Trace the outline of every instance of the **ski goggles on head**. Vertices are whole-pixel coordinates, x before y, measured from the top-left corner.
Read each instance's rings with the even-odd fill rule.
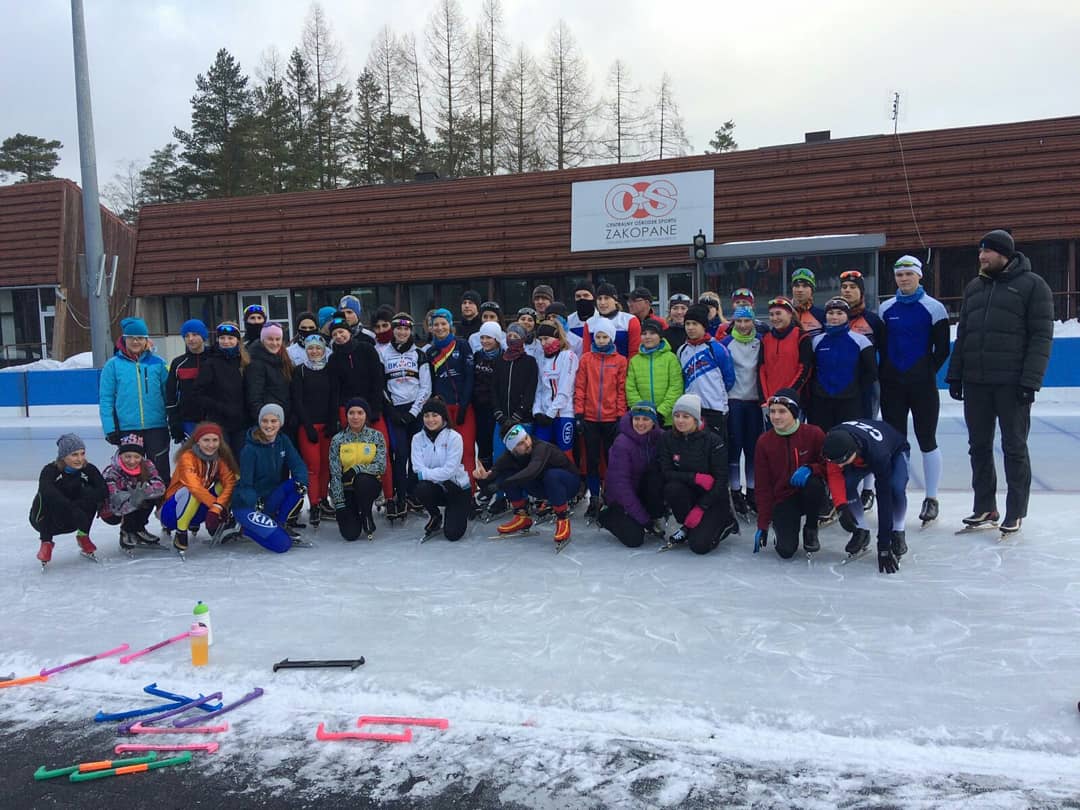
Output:
[[[860,270],[847,270],[840,273],[839,277],[840,281],[862,279],[863,275]]]
[[[497,302],[493,301],[486,301],[480,304],[479,310],[482,312],[489,311],[498,313],[501,312],[501,307]]]
[[[216,334],[219,336],[232,336],[238,338],[242,337],[239,329],[236,325],[230,324],[221,324],[216,329]]]
[[[411,319],[405,318],[394,318],[389,321],[391,328],[397,328],[399,327],[412,329],[414,327],[414,323]]]
[[[785,297],[781,296],[769,300],[767,305],[769,309],[778,308],[786,309],[794,314],[794,306],[791,300]]]
[[[733,291],[731,297],[733,301],[741,299],[754,300],[754,295],[748,288],[740,288]]]
[[[774,395],[769,398],[768,403],[769,405],[776,404],[780,404],[789,407],[800,408],[799,403],[789,397],[778,395]]]
[[[669,297],[669,306],[681,304],[689,306],[693,303],[691,297],[685,294],[675,294]]]
[[[264,306],[257,304],[253,304],[245,308],[244,313],[244,318],[246,318],[253,314],[258,314],[266,318],[266,312]]]
[[[517,313],[517,317],[528,316],[535,320],[539,316],[536,310],[530,307],[524,307],[519,309]]]
[[[903,258],[894,263],[894,270],[901,269],[915,269],[922,270],[922,263],[916,259]]]
[[[720,308],[720,299],[712,295],[706,294],[699,297],[698,302],[700,304],[704,304]]]

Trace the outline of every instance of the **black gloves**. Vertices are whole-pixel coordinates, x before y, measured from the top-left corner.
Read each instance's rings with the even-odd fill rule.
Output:
[[[325,424],[323,432],[327,438],[332,438],[339,430],[339,425],[337,420],[331,419]]]
[[[885,547],[879,546],[878,557],[879,573],[892,574],[899,572],[899,561],[892,551],[891,547]]]
[[[106,434],[106,441],[110,444],[117,446],[119,446],[121,438],[121,431],[113,431]]]
[[[1032,404],[1035,400],[1035,390],[1021,385],[1017,390],[1017,399],[1022,404]]]
[[[846,503],[838,508],[838,516],[840,525],[846,532],[853,533],[858,529],[858,525],[849,505]]]
[[[535,413],[533,416],[533,423],[540,427],[547,427],[551,426],[554,420],[543,413]]]
[[[307,439],[310,444],[317,444],[319,441],[319,436],[317,431],[313,425],[305,424],[303,427]]]
[[[962,382],[958,381],[953,381],[949,383],[949,393],[951,398],[957,401],[963,401],[963,389]]]
[[[465,424],[468,412],[468,407],[465,403],[458,406],[457,416],[455,421],[457,426],[461,426]]]
[[[391,412],[393,415],[393,422],[400,427],[407,428],[412,424],[415,418],[408,409],[395,409]]]
[[[182,426],[179,426],[170,430],[170,435],[173,442],[181,445],[187,437]]]

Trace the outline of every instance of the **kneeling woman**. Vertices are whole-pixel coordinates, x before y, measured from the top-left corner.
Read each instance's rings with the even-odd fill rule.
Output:
[[[107,486],[100,471],[87,460],[84,441],[77,434],[69,433],[59,437],[57,459],[46,464],[40,474],[38,491],[33,500],[29,517],[31,526],[40,534],[40,547],[36,558],[45,566],[51,559],[55,536],[75,532],[80,551],[87,557],[93,557],[96,547],[88,535],[97,512],[107,497]]]
[[[281,431],[284,418],[283,409],[275,403],[264,404],[258,414],[258,425],[250,430],[240,456],[240,476],[233,498],[233,512],[245,535],[269,550],[279,553],[287,552],[300,535],[286,524],[289,517],[298,515],[308,486],[308,471],[293,443]]]
[[[664,499],[681,525],[668,541],[675,544],[687,543],[694,553],[705,554],[712,550],[731,533],[739,531],[738,524],[732,514],[727,478],[727,453],[723,440],[714,431],[702,430],[700,398],[694,394],[686,394],[678,399],[673,409],[673,429],[664,435],[660,445],[659,457],[664,483],[663,491]]]
[[[382,486],[381,482],[386,469],[386,447],[381,431],[368,426],[370,407],[366,400],[358,397],[349,400],[345,406],[346,426],[331,441],[329,453],[330,482],[329,487],[330,496],[336,515],[339,531],[346,541],[356,541],[363,532],[371,541],[375,529],[372,508]]]
[[[607,484],[605,492],[605,507],[599,512],[599,524],[612,533],[627,547],[636,548],[642,546],[646,532],[664,539],[660,522],[665,510],[663,499],[663,484],[658,463],[659,444],[664,434],[658,426],[658,413],[652,402],[643,401],[637,403],[619,420],[618,433],[609,455]]]
[[[174,531],[173,544],[178,551],[186,552],[188,547],[188,531],[195,532],[204,523],[214,542],[225,540],[229,531],[236,524],[230,520],[229,506],[239,473],[237,461],[225,441],[221,427],[214,423],[205,422],[198,425],[176,454],[176,463],[161,511],[161,523],[167,529]]]
[[[420,409],[424,429],[414,437],[411,450],[411,466],[413,475],[410,480],[410,492],[424,507],[431,516],[425,528],[425,537],[429,537],[442,529],[447,540],[454,541],[459,540],[466,530],[471,498],[471,490],[469,477],[463,465],[463,438],[458,432],[450,428],[448,408],[440,398],[432,397]],[[445,507],[445,519],[441,511],[439,507]]]

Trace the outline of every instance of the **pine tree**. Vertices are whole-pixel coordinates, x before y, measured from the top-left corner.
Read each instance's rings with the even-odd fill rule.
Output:
[[[349,117],[352,106],[352,93],[345,85],[338,83],[324,96],[322,109],[324,137],[324,158],[325,188],[336,188],[346,184],[350,157],[350,126]]]
[[[345,75],[341,48],[334,36],[324,10],[318,2],[311,2],[302,35],[303,53],[310,67],[314,94],[314,120],[315,165],[319,188],[332,188],[330,162],[333,158],[329,151],[333,147],[328,141],[332,135],[328,130],[335,118],[335,106],[340,104],[341,99],[337,89],[339,80]]]
[[[351,122],[350,140],[354,161],[351,181],[362,186],[382,181],[385,167],[385,147],[383,123],[383,94],[376,76],[366,68],[359,76],[356,82],[354,113]]]
[[[192,110],[191,131],[174,128],[174,135],[183,147],[181,175],[197,197],[229,197],[250,193],[254,185],[249,157],[252,123],[251,94],[247,87],[248,79],[233,56],[224,47],[218,53],[206,75],[199,74],[196,79],[196,93],[191,100]]]
[[[403,56],[400,43],[389,27],[385,25],[376,36],[368,62],[368,70],[376,76],[381,89],[384,101],[384,110],[381,119],[384,130],[382,136],[383,142],[387,151],[385,158],[384,182],[393,182],[400,174],[398,168],[398,156],[404,149],[399,142],[397,122],[400,117],[396,115],[401,105],[402,88],[407,86]]]
[[[183,185],[180,175],[180,162],[178,156],[178,145],[172,142],[151,154],[148,164],[139,174],[142,204],[175,202],[191,197]]]
[[[62,143],[58,140],[48,140],[35,136],[18,133],[0,143],[0,175],[10,175],[19,174],[23,176],[15,183],[25,183],[53,179],[52,171],[59,163],[58,150],[62,148]]]
[[[257,191],[263,193],[279,193],[289,189],[294,167],[289,138],[291,119],[289,98],[287,97],[279,60],[276,50],[270,50],[265,54],[259,71],[261,82],[253,91],[254,120],[252,143],[254,184]]]
[[[735,122],[729,119],[716,131],[713,138],[709,142],[710,149],[706,150],[706,154],[721,153],[738,150],[738,145],[734,138]]]
[[[315,94],[308,63],[299,49],[293,49],[287,63],[284,81],[284,88],[288,103],[289,119],[287,139],[291,158],[292,168],[286,184],[289,190],[304,190],[318,187],[315,151],[315,133],[314,116]]]

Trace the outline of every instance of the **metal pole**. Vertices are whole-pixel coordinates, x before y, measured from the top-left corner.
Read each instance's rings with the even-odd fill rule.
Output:
[[[82,184],[82,199],[84,234],[85,270],[90,276],[86,281],[94,367],[101,368],[112,354],[111,345],[109,303],[108,293],[101,281],[104,253],[100,209],[86,38],[82,0],[71,0],[75,84]]]

